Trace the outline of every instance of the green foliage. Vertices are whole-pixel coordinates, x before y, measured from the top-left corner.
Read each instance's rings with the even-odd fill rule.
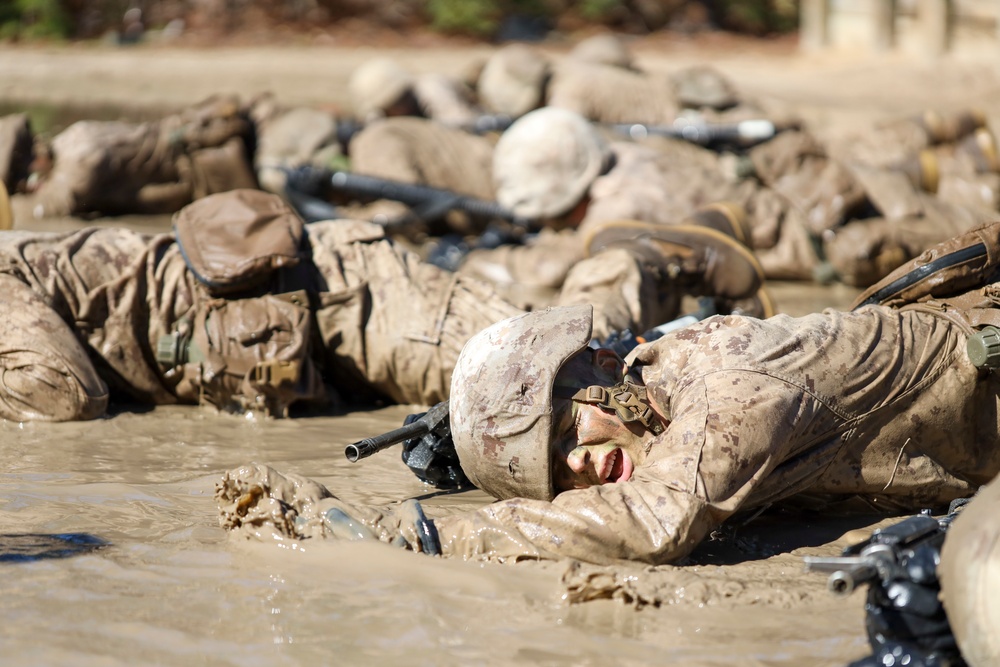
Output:
[[[623,6],[622,0],[582,0],[579,4],[579,11],[581,16],[588,21],[600,22],[605,20],[614,12]]]
[[[501,17],[501,12],[496,2],[489,0],[429,0],[427,7],[430,17],[432,28],[445,32],[461,33],[484,37],[492,35],[498,27]]]
[[[793,0],[720,0],[719,4],[723,27],[743,32],[761,35],[770,33],[794,31],[798,26],[798,3]]]
[[[0,39],[64,39],[70,36],[72,29],[72,23],[60,0],[15,0],[11,3],[5,3],[0,15]]]

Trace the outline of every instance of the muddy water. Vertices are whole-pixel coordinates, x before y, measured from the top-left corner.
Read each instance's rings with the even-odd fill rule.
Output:
[[[808,658],[816,665],[840,665],[863,652],[861,598],[842,600],[826,595],[822,577],[802,573],[801,554],[835,552],[846,526],[834,524],[797,531],[744,528],[744,537],[700,551],[695,564],[680,568],[569,571],[567,564],[475,564],[424,557],[377,544],[300,543],[295,549],[236,540],[218,528],[213,485],[224,470],[251,459],[314,477],[348,501],[382,503],[431,493],[405,470],[394,452],[384,452],[356,465],[342,459],[343,444],[398,425],[408,409],[399,407],[341,416],[274,421],[215,415],[196,408],[168,407],[142,413],[124,413],[89,424],[0,424],[0,611],[4,665],[230,664],[251,665],[342,664],[554,664],[795,665]],[[646,607],[610,599],[572,603],[564,599],[572,590],[578,600],[615,590],[599,582],[616,576],[646,586]],[[480,491],[428,497],[425,505],[435,514],[475,508],[489,500]],[[759,557],[792,545],[800,549],[768,558]],[[596,573],[599,577],[587,590],[579,582]]]

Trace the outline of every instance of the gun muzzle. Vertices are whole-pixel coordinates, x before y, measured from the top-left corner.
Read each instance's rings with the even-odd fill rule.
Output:
[[[425,435],[430,430],[424,421],[417,421],[380,435],[367,438],[349,445],[345,449],[345,457],[352,462],[371,456],[381,450],[409,439]]]
[[[861,585],[875,578],[877,574],[875,567],[865,565],[861,565],[846,569],[836,571],[831,574],[827,583],[827,588],[832,594],[843,597],[849,596],[857,588]]]

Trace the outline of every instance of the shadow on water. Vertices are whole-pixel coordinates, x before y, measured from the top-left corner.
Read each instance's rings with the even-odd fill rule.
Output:
[[[19,534],[0,534],[0,563],[17,563],[32,562],[41,560],[66,558],[91,552],[109,545],[104,539],[85,533],[43,534],[23,533]]]

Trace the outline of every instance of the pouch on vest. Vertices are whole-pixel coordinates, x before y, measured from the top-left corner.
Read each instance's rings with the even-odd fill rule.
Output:
[[[325,393],[321,376],[310,357],[311,317],[307,293],[301,291],[242,299],[210,299],[200,305],[191,329],[190,352],[186,354],[180,369],[183,377],[176,390],[180,397],[212,405],[223,410],[258,409],[275,416],[282,416],[293,402],[321,399]]]
[[[178,212],[174,219],[174,230],[178,245],[189,269],[213,296],[235,293],[262,283],[269,279],[277,269],[298,264],[301,260],[300,248],[304,230],[303,222],[278,195],[247,189],[243,189],[209,196],[198,200]]]

